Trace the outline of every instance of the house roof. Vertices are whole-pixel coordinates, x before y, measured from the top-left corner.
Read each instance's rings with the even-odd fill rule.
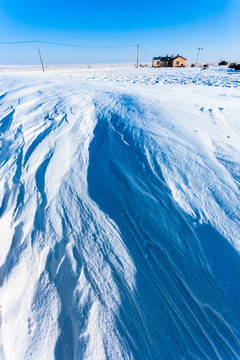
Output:
[[[165,56],[167,57],[161,57],[161,61],[169,61],[173,60],[173,57]]]
[[[185,60],[187,60],[187,59],[180,55],[176,56],[171,59],[174,60],[180,57],[181,58]]]
[[[174,57],[173,56],[169,57],[171,56],[161,57],[162,56],[157,57],[154,57],[153,60],[169,61],[172,61],[180,57],[181,58],[185,60],[188,60],[182,56],[178,55]]]

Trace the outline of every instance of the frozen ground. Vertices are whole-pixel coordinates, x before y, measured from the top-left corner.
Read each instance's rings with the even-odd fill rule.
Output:
[[[0,71],[0,235],[0,360],[49,360],[112,359],[161,360],[240,359],[240,287],[240,205],[240,74],[227,69],[212,68],[205,71],[198,69],[107,69],[53,70],[43,74],[33,70]]]

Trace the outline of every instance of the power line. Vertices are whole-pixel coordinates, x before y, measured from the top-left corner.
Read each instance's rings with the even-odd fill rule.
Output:
[[[117,46],[92,46],[82,45],[72,44],[60,43],[44,41],[38,41],[41,43],[50,44],[60,46],[74,47],[85,48],[103,48],[103,49],[107,48],[111,49],[112,48],[127,48],[134,47],[137,45]]]
[[[80,48],[97,49],[111,49],[116,48],[114,49],[121,48],[132,48],[136,46],[136,45],[118,46],[90,46],[71,44],[61,43],[45,41],[38,40],[40,41],[34,40],[30,41],[26,41],[8,42],[0,42],[0,45],[6,45],[19,44],[36,43],[37,45],[39,55],[43,72],[45,71],[45,70],[41,53],[39,43],[53,45],[68,47]],[[139,61],[139,45],[137,45],[137,65],[136,66],[138,69]]]
[[[38,40],[40,41],[34,40],[33,41],[29,41],[13,42],[0,42],[0,45],[8,45],[15,44],[34,43],[40,43],[53,45],[60,46],[69,47],[86,48],[99,49],[103,49],[124,48],[129,48],[134,47],[137,45],[132,45],[114,46],[92,46],[73,44],[60,43],[54,42],[44,41]]]
[[[17,44],[30,43],[34,43],[38,41],[33,40],[35,41],[27,41],[13,42],[0,42],[0,45],[6,45]]]

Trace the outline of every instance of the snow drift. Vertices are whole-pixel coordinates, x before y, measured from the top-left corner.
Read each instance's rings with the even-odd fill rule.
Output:
[[[33,73],[4,74],[0,78],[0,133],[1,137],[0,170],[0,222],[1,234],[0,271],[1,299],[0,358],[5,359],[180,359],[240,359],[239,283],[240,277],[239,247],[240,241],[239,212],[240,178],[239,155],[239,95],[237,91],[239,77],[213,70],[217,85],[206,83],[206,76],[196,69],[178,73],[169,73],[169,85],[164,72],[164,83],[144,81],[156,77],[156,71],[150,70],[111,70],[95,72],[50,73],[45,76]],[[200,86],[189,83],[182,85],[181,79],[198,77]],[[173,75],[179,80],[172,85]]]

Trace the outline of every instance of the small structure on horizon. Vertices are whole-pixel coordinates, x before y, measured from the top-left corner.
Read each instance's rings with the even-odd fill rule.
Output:
[[[218,65],[220,66],[224,66],[228,65],[228,62],[223,60],[219,62]]]
[[[209,64],[204,64],[200,67],[204,70],[205,70],[209,68]]]
[[[230,63],[228,67],[231,68],[235,69],[235,66],[238,64],[234,63]]]
[[[168,55],[165,57],[158,56],[160,57],[154,57],[152,61],[152,66],[155,67],[186,67],[186,63],[187,59],[182,56],[180,56],[179,54],[176,56],[168,56]]]
[[[239,71],[240,69],[240,63],[230,63],[228,67],[232,69],[237,70]]]

